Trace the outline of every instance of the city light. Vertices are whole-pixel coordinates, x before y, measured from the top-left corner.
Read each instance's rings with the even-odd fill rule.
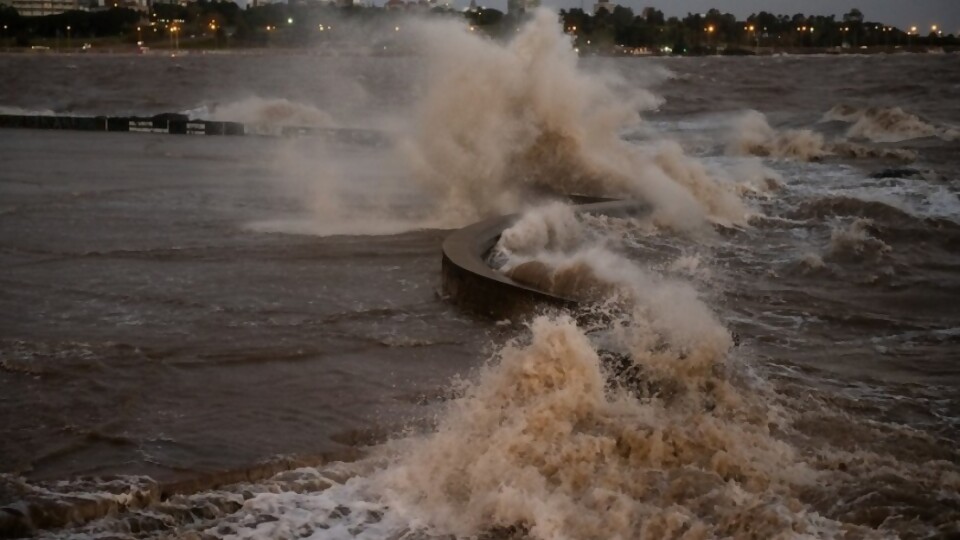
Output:
[[[293,24],[294,20],[293,18],[288,18],[287,21],[288,24]]]

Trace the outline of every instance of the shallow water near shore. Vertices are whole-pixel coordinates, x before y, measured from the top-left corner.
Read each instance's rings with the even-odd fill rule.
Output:
[[[398,58],[263,55],[155,57],[1,56],[0,112],[148,115],[169,112],[262,124],[376,129],[392,141],[386,146],[314,138],[214,137],[0,130],[0,314],[0,464],[2,505],[36,500],[62,510],[100,500],[102,519],[34,532],[47,537],[585,538],[644,537],[949,537],[960,533],[960,160],[960,74],[955,55],[725,58],[573,58],[547,34],[530,32],[516,48],[449,39],[450,51]],[[439,248],[449,229],[496,212],[527,212],[497,264],[540,261],[587,289],[577,271],[604,284],[599,327],[551,313],[528,326],[474,317],[440,295]],[[534,201],[513,183],[518,174],[535,183],[650,196],[656,208],[648,220],[584,217]],[[279,474],[215,475],[282,460],[305,466]],[[451,139],[497,167],[448,152]],[[177,492],[165,486],[206,474],[214,479]],[[457,55],[470,53],[476,78],[456,70]],[[475,190],[481,179],[498,189]]]

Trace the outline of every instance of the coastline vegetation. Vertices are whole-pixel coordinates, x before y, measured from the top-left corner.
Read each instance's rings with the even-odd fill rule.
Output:
[[[527,15],[521,8],[505,13],[495,9],[474,7],[461,11],[428,3],[393,0],[383,7],[328,3],[314,0],[240,7],[235,2],[222,0],[200,0],[187,5],[155,3],[148,14],[122,5],[95,11],[70,11],[45,16],[25,17],[8,5],[0,4],[0,49],[36,48],[57,50],[177,48],[211,49],[276,47],[294,48],[359,41],[365,37],[374,45],[384,41],[399,20],[414,15],[462,19],[471,29],[497,39],[508,39]],[[582,54],[756,54],[778,52],[850,52],[927,49],[933,47],[953,49],[960,46],[959,36],[942,34],[938,29],[900,28],[883,23],[867,21],[861,11],[855,8],[841,17],[797,14],[784,16],[761,11],[742,20],[713,8],[706,13],[667,18],[659,9],[647,8],[636,14],[630,7],[617,6],[591,14],[581,9],[560,10],[560,22]],[[361,25],[364,35],[349,31]]]

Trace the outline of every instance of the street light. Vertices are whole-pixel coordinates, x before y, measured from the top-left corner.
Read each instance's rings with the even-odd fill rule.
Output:
[[[71,48],[71,26],[67,24],[66,29],[67,33],[68,49],[69,51]]]
[[[751,33],[752,33],[755,41],[755,45],[758,50],[759,48],[759,41],[760,37],[756,27],[756,26],[752,24],[745,28],[747,30]]]

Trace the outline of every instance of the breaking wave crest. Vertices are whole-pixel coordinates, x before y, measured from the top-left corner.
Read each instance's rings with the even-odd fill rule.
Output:
[[[867,200],[846,195],[835,195],[812,199],[802,202],[787,214],[791,219],[804,219],[823,218],[833,216],[849,216],[869,219],[877,224],[894,225],[901,227],[908,227],[912,225],[931,225],[940,228],[957,229],[957,224],[945,219],[915,215],[903,209],[879,200]]]
[[[856,259],[869,258],[878,259],[892,249],[888,244],[872,235],[870,230],[874,222],[868,219],[859,218],[854,220],[848,225],[835,228],[831,234],[829,249],[829,256],[836,259]]]
[[[823,116],[823,121],[837,121],[851,124],[847,132],[847,137],[865,139],[877,142],[897,142],[926,137],[936,137],[946,140],[960,140],[960,130],[946,127],[939,127],[925,121],[918,116],[907,112],[899,107],[868,107],[862,108],[841,104],[834,107]]]
[[[791,130],[780,133],[771,127],[762,113],[755,111],[747,111],[736,123],[734,127],[734,135],[727,148],[729,154],[754,155],[763,157],[790,158],[810,161],[821,158],[829,153],[822,135],[809,130]]]
[[[915,160],[917,156],[914,152],[905,149],[867,146],[846,141],[827,141],[822,134],[809,129],[793,129],[780,132],[771,127],[763,114],[756,111],[748,111],[735,123],[733,135],[727,146],[727,153],[734,155],[746,155],[806,161],[815,161],[832,156],[847,158],[866,158],[889,159],[909,162]]]

